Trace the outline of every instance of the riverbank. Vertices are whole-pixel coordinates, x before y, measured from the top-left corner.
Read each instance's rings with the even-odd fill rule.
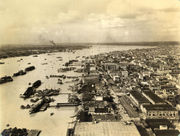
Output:
[[[59,52],[75,52],[75,50],[80,50],[85,48],[89,48],[91,46],[89,45],[58,45],[54,46],[50,45],[29,45],[21,47],[22,46],[14,45],[8,45],[6,46],[2,46],[0,49],[0,59],[8,58],[13,57],[27,56],[34,55],[42,54],[46,53]]]

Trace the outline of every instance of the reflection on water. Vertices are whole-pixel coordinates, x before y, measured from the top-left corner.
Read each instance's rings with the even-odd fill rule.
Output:
[[[82,56],[87,56],[112,51],[132,49],[139,48],[145,48],[142,46],[105,46],[99,45],[101,46],[94,46],[91,48],[76,51],[75,53],[70,52],[66,52],[52,53],[50,55],[46,54],[42,54],[37,57],[30,56],[22,57],[7,58],[2,60],[5,64],[0,66],[0,77],[7,75],[12,75],[14,73],[31,65],[33,65],[37,68],[33,71],[29,72],[25,75],[17,77],[14,77],[14,80],[15,81],[0,85],[0,131],[5,128],[6,128],[6,124],[10,124],[11,127],[15,127],[33,129],[38,129],[42,130],[41,136],[61,136],[66,135],[67,124],[73,120],[69,117],[74,115],[75,108],[71,107],[66,107],[57,109],[53,108],[46,109],[47,111],[38,113],[33,115],[29,115],[28,110],[21,110],[20,107],[22,104],[25,105],[29,103],[29,100],[24,100],[19,98],[19,95],[25,91],[30,81],[32,83],[37,80],[40,80],[44,83],[38,89],[51,88],[61,88],[61,92],[70,92],[68,89],[72,83],[66,83],[62,85],[57,84],[57,78],[48,79],[45,77],[54,74],[58,74],[57,69],[63,66],[63,64],[71,59],[75,59],[77,56],[81,56],[77,59],[82,59]],[[56,99],[55,103],[59,102],[63,102],[67,101],[67,95],[62,95],[54,97]],[[72,71],[70,72],[66,72],[66,75],[77,76],[81,74],[79,74]],[[63,57],[61,62],[58,57]],[[53,111],[55,115],[50,116]],[[47,63],[47,65],[43,65],[43,63]]]

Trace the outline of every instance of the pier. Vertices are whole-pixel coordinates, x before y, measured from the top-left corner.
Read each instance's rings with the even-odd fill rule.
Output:
[[[56,107],[67,107],[78,106],[80,104],[68,103],[57,103]]]

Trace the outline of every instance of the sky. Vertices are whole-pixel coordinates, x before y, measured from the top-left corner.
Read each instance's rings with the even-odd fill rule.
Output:
[[[52,40],[56,43],[71,42],[130,42],[153,41],[178,41],[180,37],[180,0],[0,0],[0,45],[5,44],[45,44]]]

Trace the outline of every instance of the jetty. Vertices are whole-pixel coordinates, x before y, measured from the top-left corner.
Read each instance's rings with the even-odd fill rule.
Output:
[[[55,107],[58,107],[56,108],[61,107],[68,107],[79,106],[79,104],[73,103],[57,103]]]

